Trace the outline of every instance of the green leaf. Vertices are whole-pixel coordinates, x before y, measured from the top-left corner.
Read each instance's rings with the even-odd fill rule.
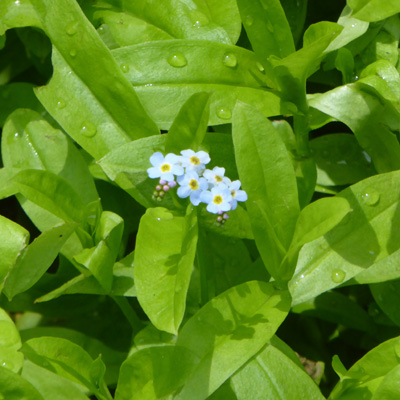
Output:
[[[3,290],[10,301],[16,295],[25,291],[34,285],[43,275],[51,265],[57,256],[66,241],[74,231],[78,225],[74,223],[68,223],[44,232],[39,236],[30,244],[21,251],[15,263],[10,269],[3,282]]]
[[[114,41],[120,46],[125,46],[138,43],[176,38],[181,39],[201,39],[226,43],[235,43],[239,37],[241,25],[235,0],[227,0],[219,1],[211,0],[179,1],[167,0],[162,3],[147,3],[142,0],[134,2],[123,1],[116,10],[102,10],[94,9],[96,18],[104,22],[103,28],[107,27]]]
[[[110,347],[98,339],[89,336],[75,330],[55,326],[47,327],[40,326],[38,327],[23,329],[21,332],[21,337],[24,342],[32,338],[50,336],[66,339],[74,343],[87,351],[92,358],[96,358],[100,353],[107,368],[105,378],[106,382],[110,385],[115,385],[118,379],[119,369],[122,363],[126,358],[126,352]],[[22,372],[26,372],[26,361]],[[41,375],[45,372],[41,371]],[[55,376],[52,377],[56,380]]]
[[[181,150],[191,149],[197,151],[205,136],[208,124],[209,116],[209,105],[210,93],[199,92],[190,97],[181,108],[170,129],[169,130],[165,146],[165,152],[179,154]]]
[[[178,346],[164,345],[144,348],[134,352],[121,366],[120,374],[115,396],[115,400],[156,400],[162,398],[176,390],[183,384],[185,379],[193,368],[194,361],[194,357],[187,349]]]
[[[291,30],[294,42],[295,45],[299,40],[303,31],[304,26],[307,12],[307,6],[308,0],[281,0],[281,4],[283,8]]]
[[[188,320],[179,335],[177,345],[185,347],[196,355],[199,359],[195,366],[194,370],[181,391],[175,396],[176,400],[190,399],[195,400],[205,399],[212,393],[253,356],[266,344],[287,315],[290,305],[290,297],[287,291],[275,290],[271,284],[257,281],[250,281],[230,289],[213,299]]]
[[[380,283],[370,285],[370,289],[373,296],[375,300],[378,305],[384,312],[396,325],[400,326],[400,313],[397,306],[400,297],[399,293],[400,283],[398,279],[394,281],[388,281]]]
[[[68,400],[72,398],[75,400],[90,400],[77,385],[69,380],[57,375],[54,373],[27,360],[24,363],[24,367],[22,373],[22,377],[40,392],[43,397],[43,400]]]
[[[27,359],[41,367],[55,373],[60,376],[85,387],[95,394],[98,399],[103,399],[110,400],[111,398],[107,388],[104,384],[101,376],[99,376],[99,385],[92,383],[93,378],[90,374],[92,367],[95,362],[81,347],[65,339],[50,337],[44,337],[31,339],[24,343],[21,350]]]
[[[15,263],[21,252],[29,243],[29,232],[21,226],[10,220],[0,215],[0,283],[1,281],[0,289],[3,289],[3,282],[10,269]]]
[[[147,169],[151,167],[149,159],[152,154],[156,151],[164,151],[166,135],[158,135],[147,138],[140,139],[121,146],[103,157],[98,163],[110,179],[115,182],[123,189],[133,197],[137,202],[146,207],[156,206],[156,202],[151,200],[157,182],[148,178]]]
[[[13,180],[19,192],[26,198],[47,211],[67,222],[83,222],[84,218],[84,204],[82,199],[72,186],[64,179],[50,172],[31,169],[27,169],[20,172],[14,176]]]
[[[372,160],[377,171],[381,173],[396,170],[400,168],[400,146],[397,139],[390,129],[399,129],[400,125],[400,115],[396,113],[390,104],[383,104],[379,97],[366,92],[361,84],[353,83],[353,84],[338,87],[323,94],[313,96],[309,101],[311,106],[333,117],[349,126],[354,133],[360,145],[368,153]],[[356,108],[357,113],[353,112]]]
[[[307,112],[307,107],[305,95],[306,93],[306,79],[317,70],[321,61],[325,51],[329,45],[339,34],[343,28],[338,24],[327,22],[320,22],[309,27],[304,36],[304,47],[301,49],[281,59],[277,58],[270,59],[274,69],[284,99],[294,104],[300,112]]]
[[[0,365],[2,369],[4,368],[16,373],[20,372],[23,362],[23,355],[20,353],[18,351],[21,346],[21,341],[19,333],[16,327],[13,322],[9,316],[4,310],[0,308]],[[0,383],[0,395],[2,390]]]
[[[324,186],[335,186],[353,184],[374,174],[374,169],[368,156],[359,145],[356,139],[353,135],[339,133],[321,136],[310,141],[310,148],[317,167],[317,184]]]
[[[393,384],[398,381],[400,371],[399,364],[399,356],[400,338],[394,338],[383,343],[374,348],[352,366],[340,380],[331,393],[328,400],[345,399],[352,399],[356,400],[365,398],[364,394],[368,393],[371,399],[393,399],[399,396],[400,393],[398,384]],[[385,397],[384,393],[387,389],[394,397]]]
[[[343,294],[332,291],[324,293],[313,299],[293,307],[292,312],[306,316],[311,316],[326,321],[341,325],[359,331],[370,333],[375,328],[371,317],[360,305]]]
[[[60,176],[68,181],[80,194],[83,200],[87,203],[97,200],[98,196],[94,183],[86,163],[81,154],[69,138],[59,130],[54,128],[39,114],[31,110],[20,109],[12,113],[9,117],[4,127],[2,135],[2,154],[4,165],[9,168],[32,169],[37,169],[46,170]]]
[[[10,0],[2,1],[0,12],[0,34],[10,28],[30,25],[43,29],[53,44],[53,56],[54,74],[49,84],[37,90],[37,96],[48,111],[77,142],[97,159],[115,147],[128,141],[157,133],[157,129],[142,107],[133,89],[124,76],[123,72],[97,34],[94,28],[84,16],[77,3],[66,0],[56,2],[33,0],[29,2],[16,3]],[[68,118],[71,114],[80,118]],[[100,68],[97,60],[102,60]],[[61,20],[60,15],[64,16]]]
[[[348,4],[352,10],[353,16],[357,18],[365,21],[372,22],[382,20],[396,14],[400,12],[400,4],[395,0],[388,0],[383,3],[378,0],[348,0]]]
[[[241,17],[252,47],[263,65],[267,68],[269,66],[268,59],[271,55],[283,58],[294,52],[295,48],[291,31],[282,6],[278,0],[258,0],[254,1],[246,0],[238,0],[238,5]]]
[[[242,185],[248,196],[247,206],[256,243],[265,265],[270,274],[276,278],[279,277],[277,269],[292,238],[294,228],[299,212],[298,196],[295,176],[291,160],[284,144],[279,134],[270,121],[252,107],[239,102],[235,108],[233,124],[233,138],[235,149],[235,156]]]
[[[35,387],[22,377],[18,374],[11,371],[4,367],[0,366],[0,394],[3,398],[9,400],[19,400],[23,399],[30,400],[46,400]]]
[[[113,282],[113,267],[119,252],[120,248],[124,224],[122,218],[112,212],[104,211],[101,215],[95,234],[95,238],[96,246],[92,248],[82,250],[84,251],[74,257],[75,261],[84,266],[90,271],[102,287],[108,293],[111,291]]]
[[[389,257],[400,248],[400,236],[395,228],[399,222],[400,217],[396,211],[400,196],[400,175],[399,170],[391,173],[381,174],[364,180],[340,192],[338,196],[347,200],[352,210],[338,225],[326,234],[310,243],[304,245],[300,253],[295,273],[289,284],[289,289],[292,295],[294,304],[298,304],[314,297],[348,280]]]
[[[295,264],[298,253],[303,245],[319,238],[324,235],[337,225],[351,211],[349,203],[346,199],[338,197],[323,198],[311,203],[302,210],[297,220],[293,238],[287,254],[287,259],[283,263],[283,270],[281,274],[290,279],[296,265]]]
[[[168,41],[164,40],[116,49],[111,52],[118,63],[130,66],[125,76],[133,85],[145,108],[161,129],[169,129],[180,108],[191,95],[200,92],[211,92],[209,125],[227,124],[231,121],[232,111],[237,100],[249,103],[257,107],[267,116],[284,114],[289,112],[285,104],[281,104],[280,98],[277,93],[266,88],[275,86],[271,79],[259,63],[254,53],[241,47],[227,45],[215,42],[194,40],[178,40]]]
[[[197,239],[197,214],[190,205],[185,217],[177,217],[163,208],[150,208],[142,218],[139,227],[136,243],[134,263],[135,262],[134,277],[138,300],[153,324],[159,329],[176,334],[183,318],[187,293],[195,255]]]
[[[249,399],[260,400],[264,398],[273,399],[288,400],[305,398],[316,400],[321,400],[325,399],[318,387],[300,364],[295,353],[275,336],[274,336],[266,347],[250,361],[231,378],[231,383],[239,400],[245,400]]]

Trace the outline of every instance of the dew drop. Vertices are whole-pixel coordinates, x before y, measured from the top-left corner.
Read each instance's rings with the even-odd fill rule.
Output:
[[[125,64],[121,64],[120,67],[123,73],[128,73],[129,71],[129,65]]]
[[[367,188],[361,196],[362,201],[365,205],[372,206],[376,205],[379,201],[380,200],[380,196],[379,192],[372,188]]]
[[[19,133],[17,131],[14,135],[14,137],[17,137],[15,138],[19,137]]]
[[[59,109],[61,109],[65,108],[66,104],[64,101],[65,100],[59,99],[56,104],[56,107]]]
[[[221,109],[217,110],[217,116],[222,119],[227,120],[229,120],[231,117],[231,111],[229,109],[225,108],[219,108]]]
[[[205,14],[197,10],[192,10],[190,13],[190,18],[192,22],[192,26],[195,28],[200,28],[208,24],[209,24],[209,20]]]
[[[67,35],[72,36],[76,34],[77,32],[76,24],[74,23],[70,25],[66,28],[66,31]]]
[[[274,32],[274,28],[272,24],[269,20],[267,20],[266,25],[267,28],[269,32],[273,33]]]
[[[338,283],[338,284],[343,282],[345,278],[346,274],[345,272],[339,269],[336,269],[332,271],[331,278],[333,282]]]
[[[92,124],[88,122],[84,124],[83,124],[81,128],[80,133],[84,136],[89,137],[93,137],[96,133],[97,132],[96,127]]]
[[[20,0],[17,0],[13,3],[18,6],[20,5]]]
[[[170,56],[167,61],[171,66],[179,68],[183,67],[187,65],[187,61],[184,55],[180,53],[177,52]]]
[[[257,69],[262,73],[266,72],[265,71],[264,67],[263,66],[260,62],[257,61],[256,64]]]
[[[71,57],[75,57],[77,53],[76,49],[72,49],[69,53]]]
[[[236,56],[232,53],[225,53],[223,57],[223,64],[228,67],[233,68],[237,66],[237,60]]]
[[[245,24],[248,26],[252,26],[254,21],[253,17],[249,15],[247,16],[246,16],[245,20]]]

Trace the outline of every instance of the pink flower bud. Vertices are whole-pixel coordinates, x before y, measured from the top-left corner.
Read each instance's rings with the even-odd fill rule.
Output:
[[[167,181],[160,179],[159,184],[163,186],[163,185],[167,184]]]
[[[159,191],[163,188],[159,185],[157,185],[156,188],[157,191]]]
[[[168,181],[168,185],[170,188],[174,188],[176,185],[177,184],[176,181],[170,181],[169,183]]]
[[[164,191],[166,192],[170,190],[170,187],[168,185],[164,185],[163,188]]]

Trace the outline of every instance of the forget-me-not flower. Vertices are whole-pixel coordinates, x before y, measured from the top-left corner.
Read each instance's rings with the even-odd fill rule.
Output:
[[[210,162],[210,158],[209,154],[203,151],[194,152],[194,151],[189,149],[181,151],[181,164],[185,169],[186,173],[191,170],[196,170],[194,171],[199,172],[205,168],[205,164],[208,164]]]
[[[185,175],[178,177],[178,183],[180,186],[177,191],[177,195],[181,198],[191,197],[190,200],[193,205],[197,206],[201,203],[200,197],[201,193],[208,188],[208,184],[205,178],[201,177],[194,171],[188,171]]]
[[[207,211],[208,211],[214,214],[225,212],[231,210],[231,204],[232,196],[230,190],[225,184],[221,184],[212,188],[211,187],[211,191],[207,190],[202,192],[200,196],[201,201],[207,204]]]
[[[241,184],[240,180],[236,180],[234,181],[229,183],[228,185],[232,198],[231,203],[230,201],[232,208],[230,209],[235,210],[237,207],[237,203],[238,201],[242,202],[247,201],[247,194],[244,190],[240,190]]]
[[[174,175],[179,176],[184,175],[184,170],[180,163],[180,157],[172,153],[167,154],[165,158],[161,152],[155,152],[150,158],[150,163],[154,166],[146,170],[150,178],[159,178],[166,181],[174,181]]]

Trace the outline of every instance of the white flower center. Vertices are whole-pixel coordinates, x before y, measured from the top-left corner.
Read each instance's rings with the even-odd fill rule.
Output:
[[[223,180],[223,178],[221,176],[217,175],[215,175],[215,180],[218,182],[222,182]]]

